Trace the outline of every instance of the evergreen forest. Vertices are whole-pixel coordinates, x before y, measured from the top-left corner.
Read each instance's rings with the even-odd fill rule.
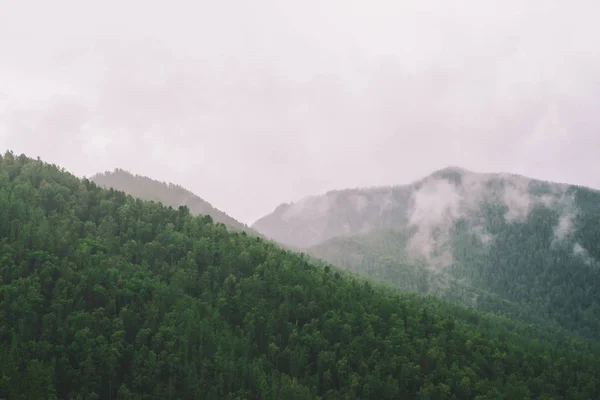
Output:
[[[600,396],[600,349],[596,341],[542,325],[473,310],[430,296],[407,292],[370,281],[243,232],[233,232],[207,215],[194,216],[186,206],[174,207],[135,198],[115,189],[106,189],[41,160],[6,152],[0,159],[0,399],[136,399],[259,399],[263,400],[344,399],[494,400],[539,399],[597,400]]]

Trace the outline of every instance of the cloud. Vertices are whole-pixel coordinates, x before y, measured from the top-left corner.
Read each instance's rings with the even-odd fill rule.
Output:
[[[494,237],[485,229],[485,222],[480,215],[483,204],[500,204],[505,206],[504,220],[508,223],[523,222],[528,216],[534,206],[543,205],[559,212],[559,220],[554,228],[555,244],[563,240],[571,233],[576,212],[573,196],[566,193],[568,186],[559,184],[548,185],[548,193],[533,194],[531,190],[532,179],[517,175],[503,174],[482,174],[459,169],[445,169],[445,173],[461,174],[456,182],[437,173],[418,183],[411,195],[408,223],[418,228],[417,232],[409,241],[408,248],[413,254],[425,258],[434,270],[449,266],[453,260],[451,245],[451,233],[457,219],[466,218],[470,232],[478,237],[482,244],[488,244]]]
[[[594,130],[598,126],[600,37],[593,19],[600,9],[596,2],[581,0],[576,7],[558,1],[506,2],[499,4],[469,0],[449,3],[437,0],[410,3],[342,1],[286,3],[269,0],[251,4],[139,1],[123,3],[110,0],[89,6],[72,0],[58,0],[47,5],[27,0],[11,3],[0,18],[0,46],[4,49],[0,72],[0,114],[6,133],[0,144],[27,153],[44,155],[76,172],[88,175],[118,166],[159,179],[183,185],[244,222],[251,222],[281,203],[337,188],[405,183],[446,165],[459,165],[478,171],[508,171],[545,179],[564,181],[600,187],[600,182],[593,172],[600,138]]]
[[[67,155],[71,156],[76,154],[81,144],[81,128],[88,118],[88,111],[86,107],[79,103],[77,99],[69,96],[53,96],[47,100],[47,109],[16,108],[2,115],[7,134],[5,138],[11,147],[26,149],[33,155],[52,158]]]

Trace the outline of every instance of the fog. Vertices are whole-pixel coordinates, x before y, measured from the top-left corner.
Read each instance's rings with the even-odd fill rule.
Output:
[[[183,186],[239,220],[249,224],[281,204],[333,189],[409,183],[449,164],[479,172],[511,172],[535,178],[600,187],[596,156],[600,147],[600,28],[595,27],[600,5],[593,1],[409,1],[318,1],[288,2],[269,0],[250,2],[139,1],[5,0],[0,4],[0,147],[57,163],[82,177],[117,167]]]
[[[419,229],[409,242],[407,247],[412,253],[425,259],[431,268],[440,269],[451,264],[453,260],[451,241],[453,229],[457,220],[463,218],[468,224],[468,230],[484,245],[491,242],[494,236],[484,228],[487,221],[482,216],[482,207],[487,204],[501,205],[505,206],[504,219],[507,223],[522,222],[528,217],[534,206],[543,205],[558,213],[558,222],[554,228],[554,238],[553,245],[563,245],[566,238],[573,233],[573,223],[577,213],[574,196],[567,194],[569,187],[561,184],[549,185],[547,193],[538,196],[531,193],[531,180],[523,176],[504,174],[477,174],[470,171],[460,170],[460,183],[453,183],[446,179],[435,176],[428,176],[411,195],[411,206],[408,210],[409,223]],[[574,253],[583,254],[586,250],[578,243],[574,249]]]

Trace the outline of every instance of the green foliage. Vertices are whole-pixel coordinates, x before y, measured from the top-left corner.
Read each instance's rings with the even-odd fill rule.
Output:
[[[563,328],[591,338],[600,339],[600,293],[597,289],[600,285],[600,264],[593,258],[600,234],[600,225],[592,223],[600,218],[600,210],[582,204],[581,197],[586,195],[587,189],[573,188],[572,192],[580,211],[574,219],[571,235],[558,240],[555,234],[555,227],[559,225],[560,211],[539,205],[533,208],[525,220],[508,223],[501,218],[488,217],[489,231],[496,234],[488,246],[475,246],[471,243],[474,239],[465,231],[454,236],[455,265],[448,271],[450,275],[459,278],[473,286],[494,294],[510,303],[515,304],[524,311],[524,318]],[[491,311],[502,313],[503,309],[496,309],[489,304],[481,304]],[[577,246],[583,246],[591,251],[576,252]],[[600,195],[596,192],[593,197],[600,202]]]
[[[232,233],[208,216],[193,216],[187,207],[172,208],[136,199],[119,191],[101,189],[88,180],[81,180],[52,165],[7,153],[0,160],[0,398],[13,399],[421,399],[560,399],[597,399],[600,392],[600,351],[589,344],[462,308],[428,297],[398,292],[313,263],[306,258],[244,233]]]
[[[480,216],[487,230],[494,238],[484,244],[471,227],[467,218],[458,219],[452,228],[450,247],[454,264],[440,271],[430,270],[425,262],[419,262],[407,256],[406,245],[415,231],[415,227],[405,231],[381,230],[362,235],[335,238],[308,249],[311,255],[347,269],[388,283],[400,289],[426,294],[434,294],[443,299],[480,310],[531,323],[541,324],[556,330],[564,330],[596,340],[600,339],[600,270],[599,258],[600,228],[600,193],[583,188],[574,187],[569,194],[574,196],[578,212],[573,214],[570,233],[557,240],[555,228],[560,225],[561,211],[540,205],[533,207],[526,219],[519,221],[505,221],[505,206],[491,203],[482,205]]]

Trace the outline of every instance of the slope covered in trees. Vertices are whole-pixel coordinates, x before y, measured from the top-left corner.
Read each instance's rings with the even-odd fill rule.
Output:
[[[379,231],[370,234],[348,237],[333,238],[308,250],[308,254],[321,260],[327,260],[332,264],[342,266],[346,269],[388,284],[400,289],[427,295],[434,295],[442,299],[485,312],[497,314],[511,319],[540,325],[556,330],[577,331],[577,329],[568,329],[558,321],[548,315],[539,313],[539,304],[507,300],[495,292],[478,287],[467,279],[459,279],[447,270],[443,272],[432,271],[425,262],[412,260],[402,253],[402,247],[397,245],[408,236],[395,231]]]
[[[232,233],[208,216],[193,216],[187,207],[172,208],[134,198],[119,191],[102,189],[88,180],[81,180],[52,165],[7,153],[0,160],[0,398],[23,399],[373,399],[594,399],[600,392],[600,353],[594,344],[465,309],[435,299],[390,290],[313,263],[301,256],[244,233]]]
[[[591,338],[600,339],[600,247],[600,192],[586,188],[538,181],[514,175],[498,174],[477,174],[454,167],[435,173],[411,185],[394,187],[334,192],[282,207],[256,223],[254,227],[277,240],[308,245],[303,251],[334,264],[393,284],[400,288],[431,294],[488,312],[568,330]]]
[[[144,200],[159,202],[165,205],[176,208],[180,206],[187,206],[192,214],[197,215],[203,214],[210,215],[215,222],[220,222],[232,229],[238,231],[242,231],[258,235],[257,233],[247,226],[231,217],[224,212],[217,209],[203,199],[179,185],[157,181],[141,175],[135,175],[127,171],[120,169],[97,174],[89,178],[96,184],[105,188],[113,188],[124,192],[134,197],[140,198]]]

